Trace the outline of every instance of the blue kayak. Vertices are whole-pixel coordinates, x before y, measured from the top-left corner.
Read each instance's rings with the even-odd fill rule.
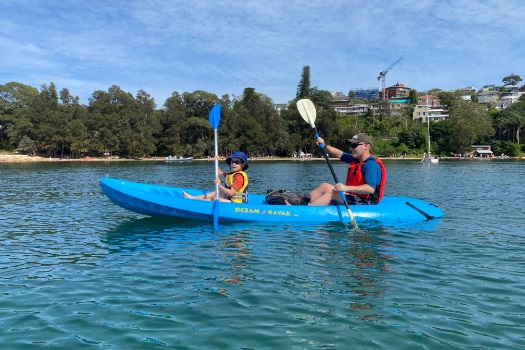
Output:
[[[187,199],[182,196],[182,190],[194,196],[208,192],[208,191],[185,188],[172,187],[133,182],[111,178],[100,178],[100,185],[103,191],[110,200],[125,209],[148,216],[193,219],[213,222],[213,215],[217,202]],[[312,206],[304,205],[270,205],[265,202],[265,195],[249,193],[249,203],[239,203],[219,202],[219,221],[224,222],[232,221],[239,222],[263,222],[311,224],[334,222],[350,223],[345,205]],[[417,222],[440,218],[445,215],[437,206],[418,199],[403,197],[384,197],[378,205],[354,205],[350,206],[358,224],[368,221],[374,221],[386,224]]]

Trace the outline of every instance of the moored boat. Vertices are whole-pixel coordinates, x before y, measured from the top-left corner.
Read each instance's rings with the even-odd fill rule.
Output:
[[[265,202],[265,195],[249,193],[249,203],[232,203],[222,202],[218,203],[209,201],[187,199],[182,196],[183,190],[193,196],[206,193],[206,191],[194,189],[163,186],[134,182],[112,178],[100,178],[100,185],[103,191],[110,200],[121,207],[134,212],[150,216],[193,219],[213,222],[213,214],[218,204],[219,221],[224,222],[266,222],[311,224],[333,222],[350,222],[345,205],[312,206],[304,205],[271,205]],[[437,206],[418,199],[403,197],[385,197],[378,205],[356,205],[350,206],[357,222],[377,221],[386,224],[417,222],[440,218],[445,215]]]
[[[168,162],[183,162],[192,161],[193,159],[193,157],[183,157],[179,156],[173,157],[171,155],[167,157],[165,157],[165,161]]]

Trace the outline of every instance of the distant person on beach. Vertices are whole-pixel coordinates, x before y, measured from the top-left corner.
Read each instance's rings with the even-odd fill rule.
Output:
[[[347,176],[345,185],[339,183],[335,185],[328,183],[324,183],[319,186],[310,193],[310,205],[327,205],[333,202],[339,204],[343,204],[340,191],[344,192],[347,204],[376,204],[381,201],[386,181],[386,171],[380,159],[370,156],[370,148],[372,145],[372,139],[365,133],[359,133],[344,142],[349,145],[350,153],[345,152],[332,146],[327,145],[321,137],[316,140],[319,145],[323,144],[326,150],[329,154],[338,158],[342,161],[349,164]]]
[[[234,151],[231,155],[227,157],[226,162],[230,167],[230,172],[221,172],[217,176],[214,182],[219,185],[219,189],[220,193],[218,199],[223,202],[246,203],[248,202],[248,177],[245,172],[248,168],[248,160],[246,154],[241,151]],[[182,192],[184,198],[214,201],[216,198],[216,191],[201,195],[193,196],[185,192]],[[225,179],[225,185],[223,186],[219,175],[222,175]]]

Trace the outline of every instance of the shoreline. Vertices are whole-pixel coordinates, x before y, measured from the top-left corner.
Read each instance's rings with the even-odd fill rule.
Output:
[[[152,162],[165,161],[165,157],[155,157],[139,159],[121,159],[117,157],[101,158],[85,158],[71,159],[49,158],[37,156],[33,156],[12,154],[0,154],[0,163],[22,163],[45,162],[125,162],[135,162],[139,161]],[[323,161],[325,158],[312,158],[304,159],[289,157],[285,158],[281,157],[260,157],[258,158],[250,158],[249,162],[256,161]],[[523,160],[522,155],[517,157],[510,157],[503,159],[496,157],[491,159],[483,158],[474,158],[476,159],[465,158],[459,159],[451,158],[439,159],[444,161],[453,160]],[[422,159],[418,157],[397,157],[393,158],[387,157],[378,157],[383,160],[390,160],[395,161],[400,160],[415,161]],[[213,161],[213,158],[203,158],[201,159],[195,159],[192,161]],[[225,157],[220,157],[221,161],[225,160]],[[337,160],[337,158],[329,158],[332,160]]]

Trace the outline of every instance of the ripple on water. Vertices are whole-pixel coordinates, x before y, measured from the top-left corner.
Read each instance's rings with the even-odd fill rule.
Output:
[[[473,180],[489,183],[495,177],[504,187],[521,180],[522,171],[509,164],[504,177],[493,168],[444,162],[433,168],[390,162],[388,193],[411,196],[438,202],[447,215],[442,221],[404,227],[363,226],[363,234],[352,232],[346,225],[333,224],[317,226],[221,224],[217,233],[210,224],[187,221],[146,218],[119,208],[107,200],[98,187],[98,178],[107,174],[132,180],[173,184],[182,181],[209,184],[204,173],[207,164],[181,167],[160,164],[147,167],[139,164],[77,166],[65,164],[2,168],[5,188],[0,194],[2,213],[0,251],[0,307],[4,329],[0,339],[6,347],[96,348],[105,347],[133,349],[162,347],[192,349],[277,349],[345,349],[349,346],[362,349],[423,348],[427,349],[524,348],[523,328],[524,304],[522,248],[524,238],[522,208],[508,209],[509,198],[500,196],[488,184],[483,192],[471,187]],[[328,175],[325,168],[300,163],[254,163],[249,169],[256,179],[258,170],[270,175],[254,183],[254,192],[271,188],[279,181],[279,170],[288,165],[293,188],[302,191]],[[345,169],[334,164],[337,172]]]

